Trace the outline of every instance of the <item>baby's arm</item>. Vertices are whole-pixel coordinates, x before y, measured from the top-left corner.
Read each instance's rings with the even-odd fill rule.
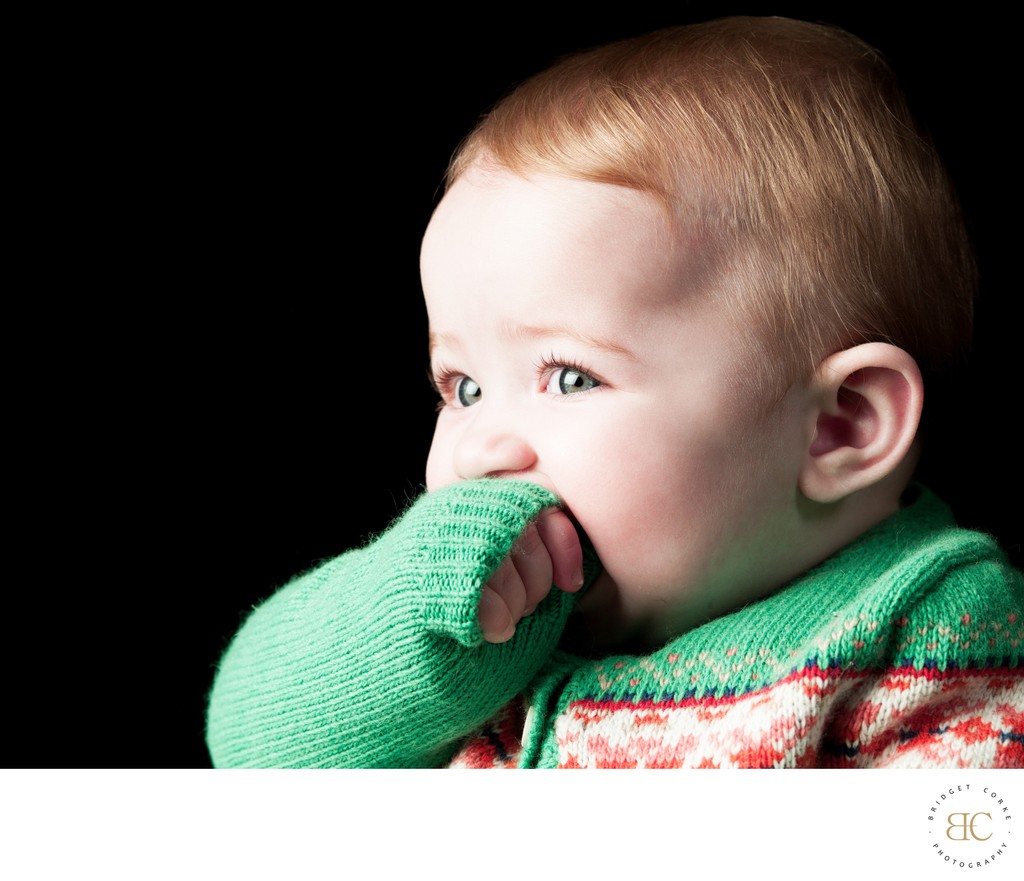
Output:
[[[442,765],[460,742],[526,686],[556,646],[571,607],[572,596],[561,590],[551,591],[545,573],[574,586],[579,542],[564,514],[537,516],[558,503],[548,490],[522,481],[480,480],[453,485],[421,496],[388,530],[364,548],[346,553],[287,585],[253,612],[223,657],[210,698],[207,739],[215,765],[278,767],[390,767]],[[512,620],[516,635],[500,643],[484,641],[482,624],[492,639],[503,639]],[[521,618],[535,601],[536,611]]]

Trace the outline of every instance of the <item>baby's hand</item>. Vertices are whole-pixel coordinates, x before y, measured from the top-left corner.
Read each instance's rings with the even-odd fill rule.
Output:
[[[553,585],[567,592],[577,592],[583,584],[581,544],[575,528],[564,512],[556,508],[547,508],[530,524],[483,589],[478,610],[478,619],[485,641],[501,644],[511,638],[519,621],[531,613],[547,595]]]

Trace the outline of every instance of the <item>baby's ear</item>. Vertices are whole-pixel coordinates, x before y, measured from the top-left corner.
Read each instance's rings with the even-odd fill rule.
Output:
[[[800,489],[807,498],[823,503],[833,502],[879,481],[893,472],[907,456],[916,435],[923,403],[923,383],[918,365],[907,352],[895,346],[882,343],[867,343],[832,354],[820,364],[812,379],[812,390],[817,410],[815,435],[805,457],[800,476]]]

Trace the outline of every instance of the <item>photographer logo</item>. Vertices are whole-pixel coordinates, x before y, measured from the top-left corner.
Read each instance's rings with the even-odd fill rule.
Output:
[[[1004,863],[1012,846],[1013,814],[1008,798],[996,788],[990,785],[962,783],[950,787],[937,794],[928,811],[928,834],[932,854],[945,864],[953,867],[974,869]]]

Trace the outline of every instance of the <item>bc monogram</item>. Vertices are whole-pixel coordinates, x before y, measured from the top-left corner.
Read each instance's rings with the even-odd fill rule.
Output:
[[[969,837],[979,841],[985,841],[992,837],[991,833],[984,835],[978,834],[975,830],[975,825],[979,817],[985,817],[991,820],[991,814],[987,812],[978,812],[971,814],[964,812],[954,812],[947,816],[948,825],[946,831],[946,837],[954,841],[967,841]],[[954,831],[962,832],[960,836],[954,835]],[[961,818],[956,820],[953,818]]]

